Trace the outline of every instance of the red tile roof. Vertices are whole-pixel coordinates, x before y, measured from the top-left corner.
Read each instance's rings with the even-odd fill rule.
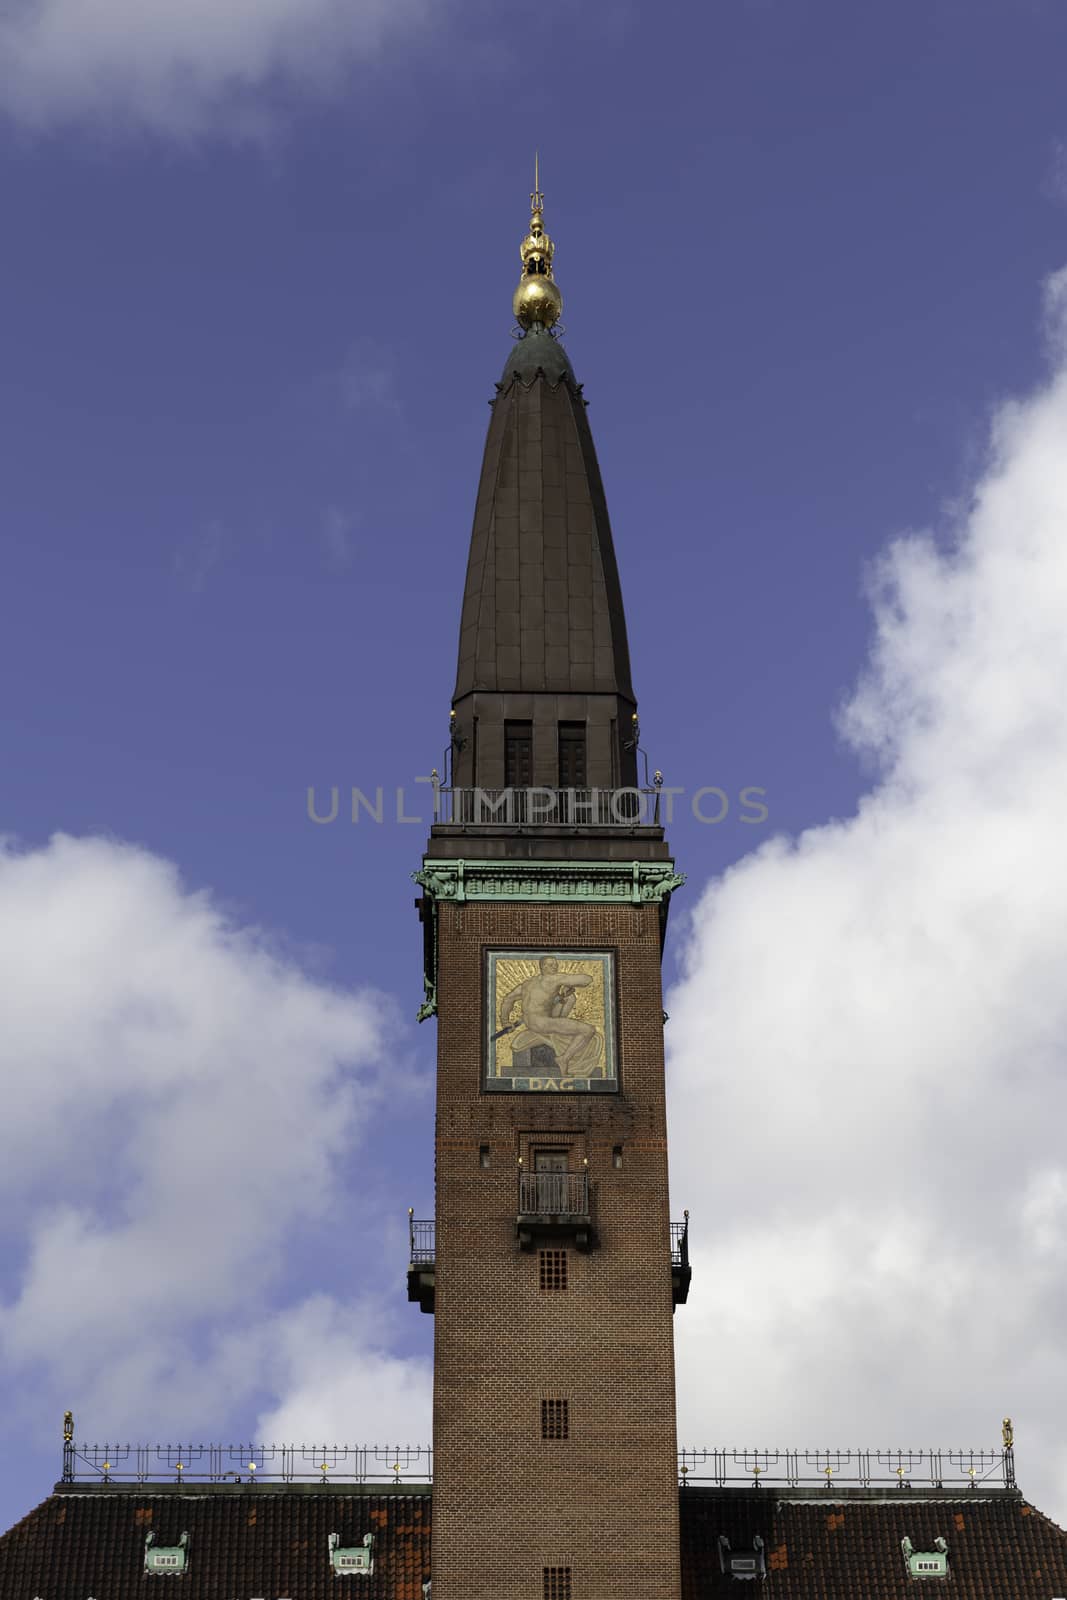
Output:
[[[177,1582],[176,1600],[338,1600],[326,1542],[335,1531],[344,1545],[359,1545],[365,1532],[374,1532],[375,1573],[350,1583],[361,1600],[422,1600],[422,1582],[430,1576],[430,1493],[345,1491],[340,1485],[220,1485],[176,1487],[151,1485],[96,1487],[65,1485],[0,1539],[0,1600],[145,1600],[153,1585]],[[945,1600],[1048,1600],[1067,1595],[1067,1535],[1014,1491],[958,1493],[753,1491],[690,1487],[681,1492],[683,1600],[705,1600],[748,1593],[720,1569],[718,1536],[726,1534],[735,1554],[752,1548],[755,1534],[763,1538],[767,1577],[752,1594],[775,1600],[915,1600],[917,1584],[942,1582],[909,1577],[900,1544],[906,1534],[917,1550],[932,1550],[939,1535],[948,1543],[950,1577]],[[190,1534],[188,1571],[178,1579],[143,1576],[145,1535],[152,1530],[158,1546],[176,1545],[183,1531]]]
[[[328,1536],[336,1531],[342,1546],[361,1544],[364,1532],[374,1533],[374,1573],[368,1578],[352,1578],[361,1600],[422,1600],[422,1583],[430,1574],[430,1494],[344,1493],[313,1486],[195,1486],[170,1492],[158,1485],[93,1489],[64,1486],[0,1539],[0,1597],[4,1600],[134,1600],[141,1600],[156,1586],[179,1585],[174,1600],[337,1600],[337,1584],[329,1561]],[[145,1536],[152,1529],[157,1546],[177,1545],[182,1532],[190,1533],[188,1571],[179,1578],[144,1575]]]
[[[900,1491],[827,1494],[815,1489],[785,1499],[769,1489],[753,1492],[693,1488],[682,1491],[682,1544],[683,1600],[710,1600],[716,1596],[743,1596],[747,1591],[720,1569],[718,1538],[725,1533],[735,1554],[752,1547],[755,1534],[763,1537],[767,1574],[757,1593],[770,1600],[916,1600],[916,1592],[937,1594],[943,1582],[946,1600],[1048,1600],[1067,1595],[1067,1534],[1011,1490],[946,1494]],[[933,1551],[938,1535],[948,1541],[949,1579],[910,1577],[900,1547],[906,1535],[917,1551]]]

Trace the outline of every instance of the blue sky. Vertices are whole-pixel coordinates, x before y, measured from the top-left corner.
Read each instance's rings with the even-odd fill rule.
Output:
[[[1067,203],[1066,14],[1052,0],[572,5],[399,4],[35,0],[0,18],[0,193],[4,194],[0,656],[5,694],[0,827],[8,837],[0,909],[10,1022],[0,1058],[10,1108],[0,1252],[0,1344],[7,1384],[0,1524],[30,1508],[58,1474],[59,1416],[71,1404],[85,1436],[303,1434],[425,1436],[430,1321],[402,1301],[406,1208],[432,1213],[432,1023],[417,1029],[421,952],[411,884],[422,828],[308,821],[307,788],[412,786],[444,748],[469,526],[492,387],[507,351],[534,146],[539,147],[569,352],[589,402],[618,548],[646,749],[671,784],[766,789],[768,823],[701,826],[682,812],[671,838],[689,880],[669,944],[676,1191],[701,1242],[694,1302],[678,1317],[682,1432],[693,1443],[987,1443],[1015,1410],[1023,1486],[1067,1518],[1067,1458],[1043,1416],[1056,1383],[1067,1173],[1034,1131],[1060,1104],[1064,860],[1051,796],[1061,792],[1064,570],[1055,535],[1065,470],[1056,459]],[[780,1379],[745,1387],[753,1330],[716,1292],[754,1260],[751,1295]],[[840,1328],[846,1370],[812,1374],[817,1329]],[[750,1139],[709,1178],[705,1154],[734,1117]],[[917,1328],[897,1313],[933,1274],[937,1303]],[[997,1138],[1015,1138],[1014,1178],[995,1177]],[[1018,1316],[1006,1317],[1002,1285],[1017,1271]]]

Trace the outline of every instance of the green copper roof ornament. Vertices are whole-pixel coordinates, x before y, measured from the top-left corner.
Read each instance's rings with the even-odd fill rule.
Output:
[[[187,1568],[190,1537],[187,1531],[182,1533],[177,1546],[168,1546],[156,1545],[154,1531],[148,1531],[145,1542],[144,1571],[146,1575],[179,1576],[183,1575]]]
[[[934,1549],[930,1551],[916,1550],[909,1536],[905,1535],[900,1542],[909,1576],[921,1578],[945,1578],[949,1577],[948,1548],[946,1540],[939,1536],[934,1540]]]
[[[366,1577],[372,1575],[374,1570],[373,1551],[374,1534],[370,1532],[363,1535],[361,1545],[340,1546],[340,1536],[336,1533],[331,1533],[328,1537],[328,1548],[330,1561],[335,1577],[352,1576]]]
[[[437,996],[436,979],[429,974],[424,972],[424,999],[416,1015],[416,1020],[420,1023],[437,1014]]]

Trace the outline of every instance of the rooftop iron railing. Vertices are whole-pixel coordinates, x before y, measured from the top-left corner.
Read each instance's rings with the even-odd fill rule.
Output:
[[[124,1444],[76,1445],[72,1437],[64,1439],[63,1483],[241,1483],[317,1481],[324,1486],[343,1483],[430,1483],[433,1477],[433,1447],[400,1445]],[[797,1489],[821,1485],[830,1495],[839,1490],[890,1487],[901,1492],[971,1492],[1017,1489],[1012,1445],[1000,1450],[758,1450],[683,1448],[677,1452],[681,1486],[699,1486]]]
[[[660,825],[660,790],[656,788],[550,788],[546,787],[454,788],[438,786],[434,788],[434,823],[466,826],[558,826],[596,828],[629,828]]]
[[[432,1448],[427,1445],[284,1445],[195,1443],[76,1445],[72,1438],[64,1441],[63,1483],[170,1482],[180,1484],[195,1482],[238,1483],[317,1481],[326,1486],[335,1482],[400,1484],[407,1481],[423,1483],[432,1481]]]
[[[746,1482],[757,1489],[765,1485],[799,1487],[821,1482],[828,1492],[843,1487],[866,1488],[893,1486],[904,1491],[990,1488],[992,1478],[1007,1490],[1016,1488],[1013,1446],[999,1450],[740,1450],[685,1448],[678,1451],[680,1477],[683,1485],[702,1483],[723,1487]]]

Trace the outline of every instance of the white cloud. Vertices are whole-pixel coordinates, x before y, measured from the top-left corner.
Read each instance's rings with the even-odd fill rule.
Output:
[[[310,1298],[271,1333],[271,1357],[275,1369],[274,1390],[285,1398],[260,1419],[257,1436],[268,1441],[305,1441],[309,1443],[355,1442],[378,1445],[423,1447],[429,1444],[432,1386],[429,1366],[391,1354],[388,1347],[395,1326],[388,1306],[366,1300],[353,1308],[322,1295]],[[425,1458],[413,1460],[405,1475],[426,1479]]]
[[[334,379],[342,406],[347,411],[371,410],[399,414],[401,408],[397,393],[395,369],[391,354],[373,339],[363,338],[356,341],[348,351],[341,368]]]
[[[356,532],[360,518],[355,514],[344,510],[336,505],[329,505],[323,513],[320,525],[320,536],[324,559],[329,569],[335,572],[341,572],[350,569],[354,561],[356,552]]]
[[[288,1385],[303,1393],[294,1329],[309,1327],[308,1305],[281,1278],[298,1229],[321,1228],[342,1197],[341,1160],[358,1175],[360,1146],[382,1092],[381,1063],[385,1035],[394,1052],[403,1033],[386,998],[369,991],[346,992],[311,977],[255,929],[238,926],[205,894],[186,891],[172,866],[146,852],[110,841],[58,836],[44,849],[0,849],[0,1080],[5,1111],[0,1127],[0,1227],[8,1267],[0,1281],[0,1350],[5,1368],[31,1391],[37,1419],[76,1394],[80,1409],[105,1427],[140,1435],[175,1426],[215,1431],[267,1394],[284,1407]],[[369,1361],[379,1366],[382,1409],[390,1405],[386,1382],[411,1387],[404,1361],[383,1361],[366,1319]],[[320,1301],[319,1310],[332,1330],[339,1313]],[[348,1352],[358,1364],[362,1349],[356,1335]],[[360,1327],[359,1306],[348,1311],[352,1329]]]
[[[219,519],[213,518],[204,523],[181,542],[175,551],[173,561],[174,572],[186,587],[195,592],[203,591],[211,575],[233,551],[236,543],[232,530]]]
[[[1067,339],[1067,274],[1059,273],[1046,293],[1057,369],[1037,393],[1001,408],[969,507],[941,537],[906,535],[889,548],[874,580],[875,629],[868,670],[841,717],[845,737],[879,764],[879,778],[854,817],[769,843],[710,886],[696,908],[686,941],[686,976],[669,999],[675,1191],[693,1211],[695,1276],[691,1303],[677,1318],[681,1434],[694,1444],[997,1445],[1002,1414],[1015,1416],[1021,1484],[1049,1512],[1067,1521],[1067,1454],[1056,1419],[1067,1405],[1063,1344],[1067,1237],[1067,869]]]
[[[378,53],[391,31],[424,23],[429,9],[419,0],[17,0],[0,14],[0,107],[29,128],[42,128],[87,118],[118,124],[130,121],[166,135],[189,137],[215,127],[248,134],[264,128],[268,95],[280,86],[336,87],[351,63]]]

